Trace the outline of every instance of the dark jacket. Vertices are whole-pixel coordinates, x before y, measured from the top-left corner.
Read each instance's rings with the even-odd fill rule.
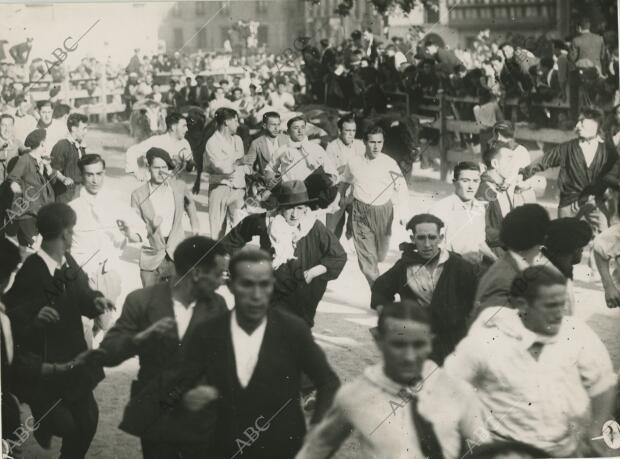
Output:
[[[53,169],[61,172],[64,176],[72,179],[76,183],[71,187],[67,187],[58,180],[54,185],[54,190],[56,194],[56,201],[66,203],[72,200],[75,196],[75,192],[77,185],[81,183],[81,174],[78,167],[78,161],[85,152],[84,146],[79,148],[67,139],[61,139],[53,147],[51,153],[51,165]]]
[[[54,192],[52,188],[52,183],[57,179],[50,177],[45,173],[40,173],[38,168],[36,159],[29,154],[23,154],[17,158],[15,165],[8,174],[7,181],[18,183],[21,187],[23,194],[19,200],[17,195],[13,201],[9,218],[22,219],[35,217],[41,207],[49,203],[54,202]]]
[[[94,305],[95,298],[102,296],[100,292],[94,291],[89,287],[88,277],[68,252],[65,260],[68,268],[62,280],[54,280],[42,258],[36,254],[27,258],[16,276],[14,284],[5,297],[7,312],[12,324],[16,353],[28,354],[39,359],[40,363],[67,363],[87,349],[81,316],[96,318],[99,314]],[[38,378],[21,380],[16,386],[16,392],[22,400],[29,403],[33,400],[38,400],[62,397],[65,399],[78,398],[86,392],[91,391],[104,376],[100,367],[83,366],[49,381],[42,381]],[[35,317],[44,306],[50,306],[58,311],[60,318],[59,322],[40,328],[35,325]]]
[[[475,266],[456,253],[449,251],[449,257],[444,266],[432,296],[430,307],[431,319],[431,328],[435,336],[433,343],[433,352],[432,357],[440,366],[447,355],[453,351],[460,340],[466,335],[468,317],[472,309],[477,281],[476,270]],[[417,297],[408,285],[407,278],[407,269],[414,264],[414,244],[404,243],[399,246],[403,252],[401,259],[397,261],[395,265],[377,279],[371,289],[371,307],[394,301],[396,293],[400,295],[401,300]]]
[[[201,425],[195,417],[186,412],[179,412],[178,399],[170,395],[171,390],[178,382],[171,376],[176,370],[182,348],[201,323],[228,310],[222,297],[214,293],[211,302],[202,301],[197,303],[191,320],[183,339],[168,340],[155,338],[138,349],[133,343],[133,337],[164,317],[174,317],[173,305],[170,284],[166,282],[133,291],[126,298],[121,315],[112,328],[108,331],[96,352],[100,364],[107,366],[115,366],[134,356],[138,356],[140,365],[136,381],[132,382],[130,394],[131,399],[125,410],[120,428],[126,432],[136,436],[163,439],[162,435],[170,435],[168,439],[180,440],[178,432],[162,432],[161,426],[167,416],[172,416],[175,420],[177,415],[184,421],[183,426],[193,425],[193,428],[186,430],[183,440],[191,439],[193,434],[208,431],[208,423]]]
[[[267,323],[256,366],[249,383],[245,389],[240,385],[236,371],[235,358],[230,329],[231,313],[216,318],[201,325],[192,335],[186,346],[185,368],[204,374],[207,384],[216,387],[220,396],[216,403],[217,423],[216,432],[215,457],[231,457],[235,455],[257,459],[280,459],[293,458],[301,447],[306,430],[306,424],[300,401],[302,373],[308,376],[317,389],[316,402],[312,423],[318,422],[329,407],[339,386],[339,380],[327,361],[324,353],[314,341],[310,329],[298,318],[278,309],[271,308],[267,315]],[[254,439],[246,434],[251,426],[260,435]],[[269,425],[267,429],[259,431],[256,426],[264,426]]]

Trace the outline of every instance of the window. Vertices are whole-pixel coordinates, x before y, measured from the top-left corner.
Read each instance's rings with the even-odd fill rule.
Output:
[[[173,31],[173,45],[174,49],[178,49],[182,48],[184,44],[183,35],[183,29],[181,28],[174,28]]]
[[[198,49],[203,49],[207,48],[207,31],[205,27],[201,28],[198,28],[196,32],[197,34],[197,45]]]
[[[257,40],[259,44],[259,45],[268,43],[268,26],[264,25],[259,25],[258,31],[257,34]]]
[[[425,15],[426,19],[425,22],[434,24],[439,22],[439,12],[438,8],[433,8],[432,6],[426,5],[425,6]]]
[[[206,10],[206,6],[205,2],[201,1],[195,3],[195,9],[196,15],[201,16],[202,16],[205,14]]]
[[[256,3],[256,13],[259,14],[264,14],[268,12],[268,2],[264,0],[258,0]]]

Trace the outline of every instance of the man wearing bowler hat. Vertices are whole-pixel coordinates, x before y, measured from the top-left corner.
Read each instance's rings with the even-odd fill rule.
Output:
[[[185,232],[183,226],[183,214],[187,213],[193,234],[199,234],[199,222],[195,205],[191,192],[187,189],[182,181],[177,181],[170,173],[176,167],[167,151],[154,147],[148,150],[146,154],[150,180],[132,192],[131,205],[138,210],[141,217],[146,224],[148,239],[143,245],[140,256],[140,274],[142,282],[145,287],[168,279],[173,272],[173,254],[176,247],[185,237]]]

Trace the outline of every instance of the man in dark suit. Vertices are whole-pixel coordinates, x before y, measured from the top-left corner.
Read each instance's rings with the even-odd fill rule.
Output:
[[[316,406],[310,424],[315,424],[320,420],[331,403],[335,392],[339,386],[339,380],[329,365],[323,352],[314,341],[310,330],[303,321],[281,310],[269,308],[275,281],[270,254],[257,248],[247,247],[235,253],[230,262],[230,288],[235,298],[235,307],[232,312],[202,324],[190,338],[186,346],[185,371],[195,372],[205,378],[206,385],[200,385],[184,394],[183,401],[187,408],[197,410],[212,402],[217,416],[213,453],[215,457],[245,456],[256,459],[293,458],[301,447],[306,428],[300,401],[302,373],[307,374],[317,388]]]
[[[40,424],[34,435],[41,446],[48,448],[53,435],[62,437],[61,459],[79,459],[85,457],[95,433],[98,421],[98,408],[92,392],[95,386],[105,376],[100,367],[75,362],[76,358],[87,349],[82,324],[81,315],[94,318],[114,306],[98,292],[90,289],[87,276],[70,254],[73,228],[76,222],[76,213],[65,203],[52,203],[41,208],[37,215],[37,226],[42,238],[41,249],[26,259],[5,299],[13,329],[16,352],[29,354],[40,363],[43,369],[51,367],[49,374],[38,377],[24,377],[15,384],[18,397],[30,406],[34,417]]]
[[[146,156],[150,174],[150,180],[146,183],[132,192],[131,199],[131,204],[133,208],[137,209],[147,228],[148,242],[141,248],[140,263],[140,274],[142,282],[145,287],[169,278],[173,271],[173,254],[176,247],[185,237],[183,226],[183,213],[188,213],[193,234],[199,234],[199,223],[195,204],[191,193],[186,187],[184,182],[175,180],[171,173],[175,166],[167,151],[154,147],[147,151]]]
[[[199,75],[196,78],[197,85],[195,89],[195,101],[197,105],[204,109],[208,108],[209,102],[210,94],[208,86],[206,81],[203,76]]]
[[[327,74],[333,72],[336,66],[337,60],[337,53],[335,49],[331,46],[330,40],[325,38],[320,40],[321,52],[321,64],[324,74]]]
[[[175,277],[166,283],[160,283],[129,293],[121,314],[114,326],[107,332],[99,348],[90,353],[90,357],[104,366],[116,366],[135,355],[139,355],[140,367],[137,378],[131,385],[131,399],[125,411],[120,428],[126,432],[141,437],[144,459],[166,459],[176,457],[201,459],[205,458],[203,450],[210,431],[211,422],[202,415],[200,420],[187,411],[171,409],[177,400],[170,394],[179,387],[176,380],[169,378],[170,372],[191,335],[201,323],[212,317],[227,312],[226,302],[215,291],[221,284],[227,261],[225,251],[213,240],[200,236],[194,236],[180,243],[174,253]]]
[[[602,76],[603,72],[602,63],[605,58],[605,46],[603,37],[590,31],[591,24],[589,18],[582,18],[578,26],[579,34],[572,40],[571,49],[569,53],[570,59],[575,63],[588,59]]]
[[[191,85],[191,78],[187,76],[186,81],[186,85],[180,91],[181,99],[183,105],[196,105],[196,87]]]
[[[75,196],[76,185],[81,183],[81,174],[78,165],[78,161],[85,155],[85,149],[82,144],[88,125],[88,120],[87,116],[77,113],[71,113],[67,120],[67,127],[69,131],[67,138],[59,140],[53,147],[51,151],[51,165],[53,169],[59,171],[66,177],[71,178],[74,184],[70,186],[65,186],[62,182],[57,182],[54,187],[56,196],[56,201],[66,203],[72,200]]]

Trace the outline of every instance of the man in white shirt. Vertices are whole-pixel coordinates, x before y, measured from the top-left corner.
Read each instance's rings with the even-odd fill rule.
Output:
[[[335,164],[332,158],[328,156],[321,146],[317,143],[308,140],[305,134],[306,126],[306,120],[301,115],[290,119],[287,123],[287,131],[290,138],[290,142],[279,147],[272,159],[266,168],[267,172],[272,172],[278,179],[278,183],[281,181],[292,181],[296,180],[303,181],[311,174],[321,166],[325,174],[329,175],[333,182],[336,183],[338,174]]]
[[[60,140],[67,137],[69,134],[67,123],[71,108],[65,104],[60,104],[53,108],[52,122],[47,129],[47,135],[46,139],[49,145],[53,146]]]
[[[410,300],[400,303],[387,303],[379,313],[378,327],[372,330],[375,341],[382,355],[382,362],[366,368],[362,374],[342,387],[337,393],[333,404],[323,420],[306,438],[304,446],[295,459],[324,459],[330,457],[344,442],[351,433],[356,432],[362,441],[356,456],[360,458],[420,458],[424,457],[454,459],[462,457],[461,445],[466,444],[471,447],[484,442],[488,437],[487,426],[496,420],[490,415],[485,417],[479,400],[470,385],[448,375],[430,359],[433,339],[428,308]]]
[[[210,118],[214,117],[216,112],[221,108],[232,108],[232,102],[226,97],[226,93],[224,89],[220,86],[214,89],[214,99],[209,102],[208,111]]]
[[[26,136],[36,128],[37,124],[37,120],[31,115],[27,113],[28,109],[30,108],[30,104],[24,95],[18,95],[15,100],[16,111],[14,117],[15,121],[14,128],[14,135],[19,145],[20,150],[25,149],[24,143]]]
[[[184,138],[187,131],[187,121],[182,115],[176,112],[173,112],[167,115],[165,122],[166,122],[167,132],[163,134],[150,137],[142,142],[131,147],[127,150],[125,171],[136,175],[139,180],[146,181],[149,175],[139,164],[138,160],[145,157],[147,151],[151,148],[155,147],[166,151],[172,158],[176,162],[175,169],[178,173],[184,166],[186,162],[192,160],[192,152],[189,142]]]
[[[244,147],[241,138],[236,134],[239,124],[238,113],[229,108],[223,108],[218,111],[216,116],[217,130],[206,143],[204,158],[205,171],[209,174],[209,191],[208,208],[211,238],[219,240],[226,234],[227,226],[234,227],[241,218],[240,210],[243,206],[245,193],[245,175],[251,173],[251,166],[244,164]]]
[[[600,437],[603,424],[613,418],[616,376],[607,350],[599,338],[587,324],[574,317],[566,316],[566,279],[561,273],[548,267],[535,266],[525,269],[512,281],[511,300],[517,309],[494,307],[486,309],[472,326],[468,334],[459,344],[453,354],[446,359],[444,368],[451,376],[470,382],[476,389],[484,406],[503,420],[494,424],[490,432],[493,439],[519,441],[545,450],[553,457],[590,457],[610,455],[604,443],[593,438]]]
[[[445,226],[445,233],[444,238],[447,249],[460,254],[470,261],[479,264],[485,255],[491,262],[497,258],[486,244],[485,239],[485,203],[475,198],[480,182],[480,167],[474,162],[460,162],[455,166],[453,175],[454,193],[438,201],[429,209],[428,213],[435,215],[443,221]]]
[[[399,166],[395,160],[382,152],[385,135],[380,127],[369,128],[365,136],[366,153],[361,157],[355,157],[349,161],[349,169],[353,191],[353,239],[361,270],[371,287],[379,274],[378,263],[384,260],[388,251],[395,213],[400,224],[404,226],[408,220],[408,188]]]
[[[286,91],[286,84],[280,80],[277,85],[277,91],[271,94],[269,100],[270,105],[277,111],[282,112],[293,111],[295,107],[295,101],[293,95],[287,92]]]
[[[106,298],[115,303],[120,295],[123,281],[119,275],[119,259],[126,242],[140,242],[146,239],[146,229],[142,221],[130,206],[128,199],[104,187],[105,171],[105,162],[101,156],[94,154],[86,154],[78,163],[82,179],[82,186],[77,197],[68,204],[77,214],[77,222],[74,228],[71,252],[77,262],[88,276],[91,288],[102,292]],[[94,320],[83,317],[85,329],[85,338],[90,349],[99,330],[107,330],[111,317],[105,314]]]

